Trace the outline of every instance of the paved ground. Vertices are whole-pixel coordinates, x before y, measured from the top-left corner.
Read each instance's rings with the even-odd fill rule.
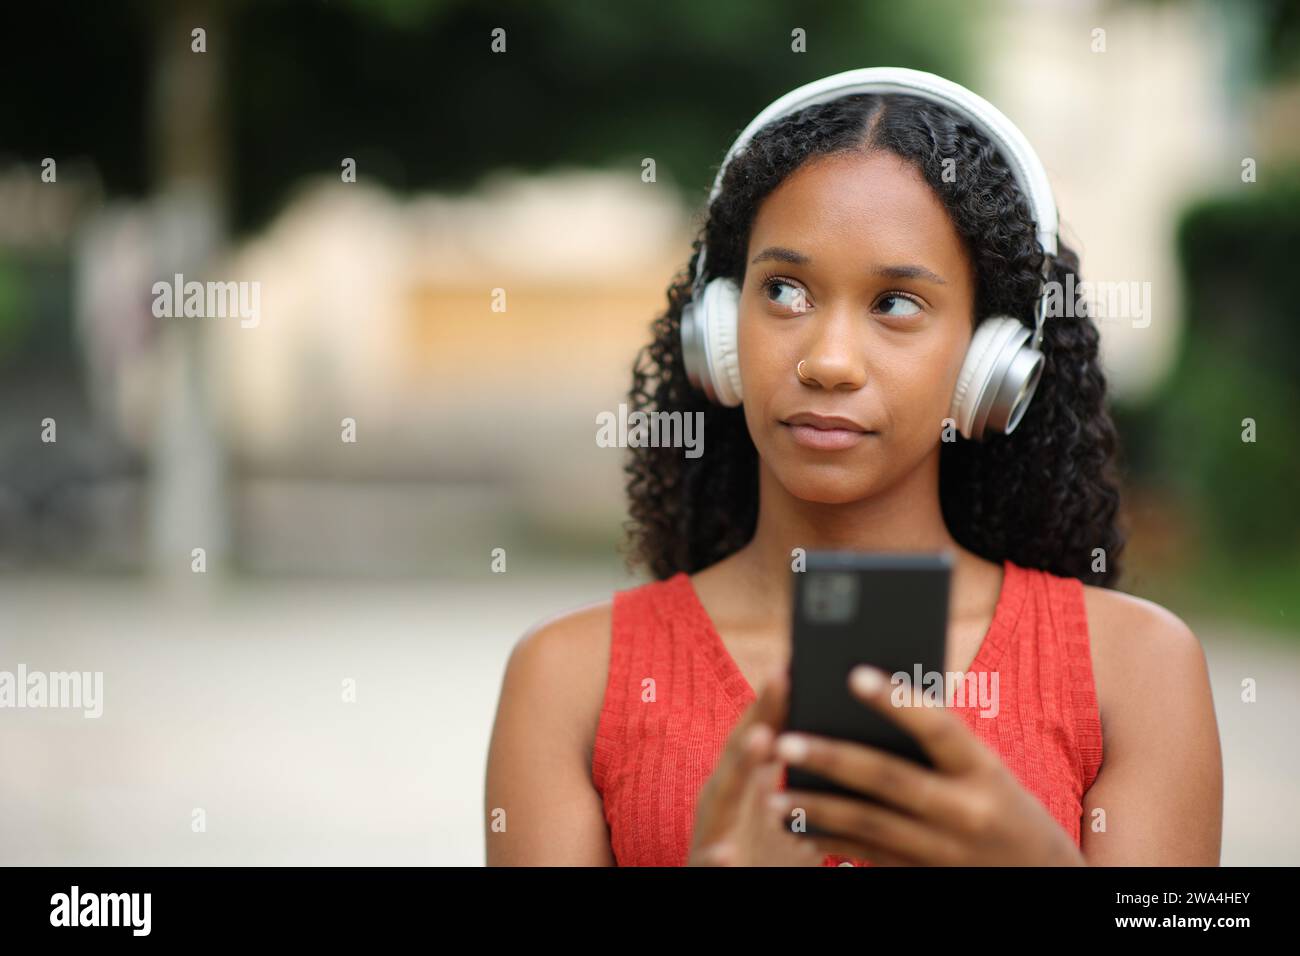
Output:
[[[531,623],[565,608],[606,597],[625,582],[614,572],[577,571],[545,578],[511,574],[455,583],[290,582],[238,586],[195,602],[152,588],[97,579],[0,579],[0,669],[104,671],[104,714],[98,721],[60,710],[0,710],[0,863],[52,865],[159,864],[482,864],[481,808],[485,753],[506,654]],[[1295,816],[1300,790],[1300,751],[1293,736],[1300,723],[1300,646],[1255,641],[1192,621],[1207,646],[1225,751],[1226,799],[1223,863],[1300,865],[1300,833]],[[1239,702],[1241,677],[1257,678],[1259,703]],[[195,807],[206,813],[206,833],[190,828]],[[355,680],[356,703],[342,702],[342,684]]]

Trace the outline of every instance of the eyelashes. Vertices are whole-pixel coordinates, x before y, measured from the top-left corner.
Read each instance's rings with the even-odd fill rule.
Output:
[[[776,305],[782,304],[772,298],[772,290],[784,286],[794,289],[793,301],[787,306],[795,315],[812,308],[808,303],[808,294],[800,283],[776,273],[765,273],[761,280],[760,290],[766,302]],[[924,301],[912,294],[901,290],[889,290],[878,296],[873,303],[872,308],[875,312],[882,303],[891,302],[904,305],[909,309],[901,312],[886,311],[885,314],[893,318],[909,318],[926,311],[927,307]],[[797,307],[800,302],[804,303],[802,309]]]
[[[771,289],[780,286],[787,286],[795,290],[795,301],[788,306],[794,311],[799,312],[807,309],[807,293],[797,284],[775,274],[767,274],[763,279],[760,288],[766,301],[773,302],[771,298]],[[798,305],[801,300],[805,308],[799,309]]]

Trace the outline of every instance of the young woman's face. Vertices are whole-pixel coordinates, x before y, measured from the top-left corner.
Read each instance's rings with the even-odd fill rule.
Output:
[[[813,502],[846,503],[884,491],[938,452],[956,381],[971,336],[975,285],[974,267],[943,205],[915,168],[887,150],[822,156],[803,165],[762,202],[752,227],[740,302],[738,349],[746,423],[763,463],[792,495]],[[789,421],[801,413],[844,418],[854,423],[845,431],[821,430]],[[803,360],[804,381],[796,372]]]

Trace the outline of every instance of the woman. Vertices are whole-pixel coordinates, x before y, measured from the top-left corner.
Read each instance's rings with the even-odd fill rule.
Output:
[[[1123,538],[1117,527],[1116,433],[1107,411],[1095,325],[1072,309],[1045,322],[1034,398],[998,436],[952,440],[954,390],[981,316],[1012,316],[1032,327],[1043,279],[1064,283],[1078,257],[1063,245],[1045,253],[1020,173],[1001,142],[959,107],[895,91],[850,93],[789,112],[760,127],[723,166],[688,276],[678,278],[635,370],[629,401],[637,410],[704,414],[706,455],[690,458],[674,447],[635,447],[629,463],[630,565],[645,565],[656,580],[540,624],[519,641],[507,666],[487,765],[487,856],[489,864],[692,865],[1216,865],[1220,855],[1222,759],[1205,662],[1197,637],[1169,610],[1115,590]],[[999,671],[1002,701],[993,720],[957,707],[889,707],[889,686],[860,669],[850,681],[855,694],[912,733],[934,761],[930,769],[848,741],[782,733],[788,684],[791,561],[798,550],[947,551],[955,558],[945,672]],[[705,272],[735,281],[735,368],[744,395],[739,407],[707,401],[683,356],[682,315]],[[797,763],[871,799],[785,791],[785,767]],[[831,836],[795,836],[786,824],[793,812]]]

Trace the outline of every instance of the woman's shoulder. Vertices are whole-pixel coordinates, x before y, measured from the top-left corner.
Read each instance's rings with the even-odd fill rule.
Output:
[[[1083,589],[1094,679],[1105,728],[1114,729],[1116,719],[1131,711],[1137,714],[1172,713],[1174,699],[1199,691],[1209,694],[1208,668],[1201,643],[1190,627],[1177,614],[1153,601],[1114,589],[1084,584]]]
[[[595,658],[608,656],[614,602],[611,598],[560,611],[534,623],[517,641],[511,656],[512,664],[522,670],[552,677],[571,672],[589,670]]]
[[[535,727],[544,722],[547,734],[569,740],[574,752],[589,756],[594,739],[604,696],[609,657],[613,600],[604,600],[561,611],[534,624],[516,641],[507,663],[502,695],[522,705],[519,710]]]
[[[545,700],[563,712],[561,717],[582,728],[584,744],[589,745],[594,738],[607,689],[615,628],[621,626],[625,639],[630,637],[634,629],[683,599],[678,587],[681,575],[669,580],[649,580],[616,590],[608,598],[561,611],[535,623],[516,642],[507,665],[507,681],[535,700]]]
[[[594,669],[602,674],[607,668],[613,630],[620,619],[625,627],[630,621],[643,619],[644,612],[662,609],[683,599],[679,585],[686,576],[674,575],[669,579],[638,582],[617,590],[608,598],[558,612],[536,623],[526,631],[516,644],[512,657],[524,668],[554,674],[579,667],[585,673]]]
[[[1151,600],[1112,588],[1083,583],[1078,578],[1063,576],[1045,570],[1036,572],[1049,581],[1054,595],[1082,594],[1084,614],[1094,655],[1101,654],[1117,655],[1136,660],[1153,655],[1157,658],[1170,654],[1185,654],[1200,650],[1199,641],[1188,625],[1174,612]]]
[[[1115,589],[1084,584],[1082,588],[1091,638],[1096,650],[1122,655],[1134,664],[1143,660],[1166,660],[1170,657],[1200,652],[1200,642],[1187,623],[1172,611],[1153,601]]]
[[[620,613],[624,623],[640,617],[642,612],[676,599],[679,595],[673,585],[679,583],[675,575],[673,580],[656,580],[634,583],[617,590],[608,598],[558,612],[532,625],[518,641],[512,655],[522,669],[543,671],[551,675],[579,668],[584,673],[591,671],[594,664],[601,664],[594,669],[603,674],[607,667],[613,630]]]

